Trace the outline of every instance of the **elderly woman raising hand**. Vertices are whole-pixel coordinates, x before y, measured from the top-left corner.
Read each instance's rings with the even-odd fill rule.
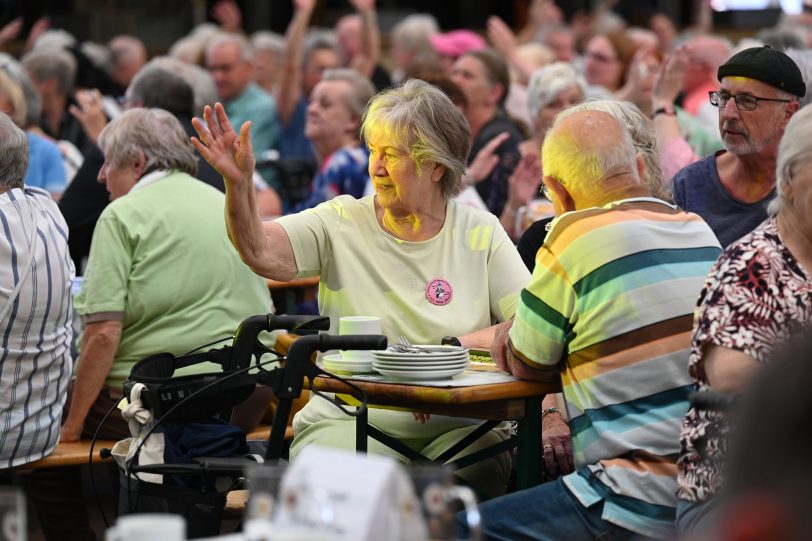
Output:
[[[204,113],[205,123],[194,123],[200,137],[194,145],[225,177],[227,189],[226,217],[231,238],[246,263],[258,273],[277,280],[320,275],[319,304],[321,314],[330,316],[334,332],[341,316],[366,315],[381,317],[383,332],[391,338],[403,333],[414,343],[438,343],[444,335],[457,335],[465,346],[486,346],[492,338],[491,323],[512,318],[520,292],[530,276],[496,217],[488,213],[454,203],[453,198],[462,188],[461,176],[471,144],[470,132],[462,114],[440,90],[415,79],[374,97],[364,114],[362,130],[370,150],[369,171],[376,195],[358,199],[343,195],[309,210],[262,223],[251,202],[250,178],[254,162],[247,123],[236,134],[220,105],[215,106],[216,121],[208,107]],[[368,422],[431,458],[438,455],[474,428],[473,420],[433,416],[424,424],[416,423],[409,413],[373,409]],[[310,442],[354,449],[354,422],[321,398],[315,397],[294,419],[293,457]],[[509,468],[507,456],[499,456],[459,472],[487,495],[502,493]],[[494,430],[478,443],[481,447],[505,437],[502,431]],[[369,448],[372,452],[395,453],[370,439]]]

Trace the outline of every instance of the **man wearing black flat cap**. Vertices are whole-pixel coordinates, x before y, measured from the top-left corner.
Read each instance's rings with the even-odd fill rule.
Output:
[[[787,55],[768,46],[745,49],[733,56],[718,69],[717,77],[720,82],[720,90],[709,93],[710,102],[719,108],[719,121],[720,133],[726,149],[684,168],[674,176],[673,185],[675,201],[683,209],[697,213],[706,221],[725,247],[751,231],[767,217],[766,204],[774,195],[776,158],[779,141],[790,118],[800,107],[798,98],[805,96],[806,88],[799,68]]]

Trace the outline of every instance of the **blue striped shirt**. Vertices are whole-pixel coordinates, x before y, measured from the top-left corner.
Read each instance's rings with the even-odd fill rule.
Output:
[[[56,205],[46,191],[36,188],[17,189],[0,194],[0,316],[0,339],[2,343],[0,354],[0,469],[15,467],[37,460],[52,452],[58,442],[62,413],[72,366],[70,351],[73,312],[70,294],[74,271],[67,244],[67,226]]]

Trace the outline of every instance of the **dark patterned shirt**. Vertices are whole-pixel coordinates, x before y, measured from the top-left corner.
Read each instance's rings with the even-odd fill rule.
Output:
[[[710,387],[704,368],[703,349],[708,345],[715,345],[743,352],[761,363],[767,362],[771,351],[812,318],[812,279],[785,246],[780,237],[776,219],[769,218],[750,233],[728,247],[711,270],[701,295],[695,320],[689,369],[698,391],[708,391]],[[682,500],[704,501],[712,497],[721,487],[721,472],[727,449],[728,422],[722,413],[691,408],[684,419],[681,434],[681,456],[679,460],[678,495]]]

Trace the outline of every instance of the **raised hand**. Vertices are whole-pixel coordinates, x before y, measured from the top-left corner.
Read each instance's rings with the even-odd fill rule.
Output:
[[[516,208],[526,205],[534,196],[538,195],[542,176],[542,170],[539,156],[533,153],[529,153],[524,155],[508,180],[508,200]]]
[[[471,164],[467,169],[466,173],[469,179],[470,183],[474,184],[482,181],[488,178],[494,168],[499,162],[499,157],[495,152],[501,144],[509,138],[509,132],[502,132],[492,139],[481,148],[474,158]]]
[[[559,7],[551,0],[533,0],[529,9],[529,18],[539,28],[551,23],[562,23],[564,19],[563,13]]]
[[[370,11],[375,9],[376,5],[376,0],[349,0],[349,2],[357,11],[362,12]]]
[[[294,8],[298,11],[311,11],[315,10],[316,0],[293,0]]]
[[[79,106],[71,105],[68,109],[70,114],[78,120],[90,140],[96,143],[99,135],[108,122],[108,120],[102,108],[102,94],[96,89],[90,90],[81,90],[76,93],[76,100]]]
[[[497,16],[490,16],[487,21],[487,34],[494,46],[503,56],[508,57],[515,53],[518,46],[516,36],[512,30],[502,19]]]
[[[17,38],[19,35],[23,25],[23,17],[17,17],[8,23],[0,29],[0,44],[4,44]]]
[[[50,17],[44,16],[36,20],[33,24],[29,32],[24,49],[25,52],[32,50],[34,45],[41,35],[50,28]]]
[[[211,11],[212,15],[218,22],[223,30],[230,32],[240,32],[242,29],[242,15],[239,7],[234,0],[219,0],[213,7]]]
[[[673,105],[683,85],[683,80],[685,72],[687,68],[689,52],[686,45],[681,45],[670,54],[661,65],[658,73],[656,77],[652,91],[652,100],[654,108],[665,106]]]
[[[227,183],[232,185],[241,184],[248,187],[252,187],[252,177],[256,161],[251,143],[250,128],[252,123],[248,121],[241,126],[239,136],[235,131],[230,122],[222,105],[218,101],[215,105],[214,114],[210,106],[206,106],[203,113],[205,124],[195,117],[192,122],[198,136],[191,139],[194,146],[206,160],[223,176]]]

